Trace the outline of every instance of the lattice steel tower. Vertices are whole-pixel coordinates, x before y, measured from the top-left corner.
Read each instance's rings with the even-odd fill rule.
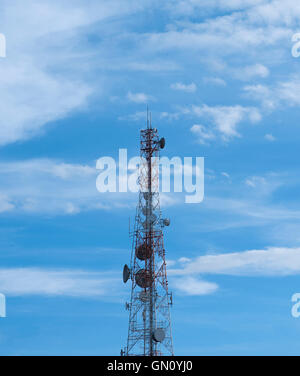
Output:
[[[140,149],[141,163],[139,171],[139,200],[136,213],[134,226],[131,259],[131,267],[124,265],[123,276],[124,283],[131,279],[132,283],[131,298],[130,303],[126,303],[126,307],[129,312],[129,324],[127,346],[121,351],[121,355],[142,355],[149,356],[174,355],[171,330],[170,307],[172,303],[172,294],[169,293],[166,269],[165,252],[163,238],[163,228],[170,225],[170,220],[162,218],[160,209],[159,192],[159,151],[165,147],[165,138],[159,138],[157,129],[152,128],[151,120],[147,120],[147,129],[141,130],[140,141]]]

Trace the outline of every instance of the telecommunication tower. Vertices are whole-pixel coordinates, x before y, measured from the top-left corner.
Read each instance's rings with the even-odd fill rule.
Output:
[[[140,134],[140,152],[141,162],[139,170],[139,199],[136,212],[134,229],[131,234],[133,238],[130,269],[126,264],[123,270],[123,282],[126,283],[130,279],[132,283],[130,303],[126,303],[126,308],[129,312],[129,322],[127,346],[121,351],[121,355],[131,356],[136,355],[153,356],[174,355],[172,338],[170,314],[170,306],[172,306],[172,294],[169,294],[166,268],[165,251],[163,239],[163,228],[170,225],[170,220],[161,216],[159,193],[159,158],[160,152],[165,146],[165,138],[159,138],[158,130],[152,127],[147,115],[147,127]]]

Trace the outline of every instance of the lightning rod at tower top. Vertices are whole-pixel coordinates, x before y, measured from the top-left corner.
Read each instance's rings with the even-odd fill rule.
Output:
[[[159,137],[158,130],[152,127],[152,121],[147,108],[147,128],[140,131],[140,152],[141,162],[139,170],[139,197],[136,211],[134,229],[132,233],[132,247],[130,267],[126,264],[123,269],[123,283],[131,282],[131,296],[130,303],[126,303],[126,308],[129,312],[129,322],[127,344],[121,351],[121,355],[132,356],[136,355],[151,356],[174,355],[170,314],[170,308],[172,304],[172,294],[168,291],[168,286],[163,231],[165,227],[170,225],[170,219],[162,217],[160,207],[159,184],[159,158],[161,150],[165,148],[165,139]]]

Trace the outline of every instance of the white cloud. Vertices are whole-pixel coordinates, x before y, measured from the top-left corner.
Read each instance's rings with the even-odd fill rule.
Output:
[[[169,270],[169,274],[174,275],[186,275],[190,276],[208,274],[218,274],[244,276],[284,276],[300,274],[300,248],[281,248],[271,247],[264,250],[251,250],[240,252],[230,253],[215,255],[209,255],[201,256],[184,265],[184,267],[180,269],[173,269]]]
[[[195,83],[187,84],[179,83],[175,83],[170,86],[172,90],[182,91],[190,93],[192,93],[196,92],[197,88],[196,84]]]
[[[80,208],[76,206],[72,203],[71,202],[67,202],[66,205],[65,210],[67,214],[76,214],[80,212]]]
[[[60,296],[82,298],[110,298],[120,295],[120,279],[117,272],[99,272],[71,269],[56,269],[23,267],[21,268],[0,268],[0,291],[8,296],[51,296],[55,297]],[[177,291],[189,295],[204,295],[213,293],[218,289],[218,285],[191,277],[183,277],[172,279],[172,284]],[[169,266],[173,265],[173,261],[168,261]]]
[[[178,50],[181,49],[195,51],[199,54],[203,51],[206,57],[213,53],[215,57],[220,56],[226,56],[237,53],[249,56],[253,59],[253,55],[263,58],[274,46],[281,49],[284,47],[279,43],[290,39],[292,26],[296,26],[300,16],[300,6],[291,0],[287,2],[277,1],[272,1],[269,6],[259,5],[216,17],[213,11],[211,17],[202,17],[202,21],[198,22],[183,21],[175,23],[165,32],[145,34],[141,41],[142,48],[154,51]],[[186,3],[182,9],[182,15],[187,7]],[[286,17],[282,18],[283,13]],[[269,17],[272,13],[273,17]]]
[[[17,161],[7,162],[0,162],[0,174],[15,174],[16,176],[20,174],[28,175],[38,173],[42,173],[47,174],[50,176],[57,177],[63,179],[69,179],[75,177],[83,178],[84,177],[95,176],[95,168],[87,165],[69,164],[49,159],[32,159],[28,160]]]
[[[178,120],[181,114],[181,112],[172,113],[168,112],[163,112],[160,114],[160,118],[169,120],[170,121],[174,120]]]
[[[26,139],[34,135],[47,123],[64,117],[74,110],[82,108],[86,103],[88,96],[92,93],[92,89],[87,85],[77,80],[69,80],[66,78],[52,76],[25,59],[11,65],[10,59],[7,59],[0,75],[0,84],[3,92],[0,103],[0,145],[4,145],[22,139]]]
[[[249,97],[260,102],[262,106],[269,110],[273,110],[277,108],[282,106],[289,107],[300,106],[300,75],[294,75],[287,80],[278,82],[271,86],[261,85],[262,84],[245,86],[244,89],[248,96]]]
[[[246,122],[254,124],[259,122],[262,118],[259,110],[254,107],[244,107],[239,105],[229,106],[209,106],[205,104],[199,106],[194,105],[190,107],[181,108],[177,113],[164,113],[160,116],[164,118],[173,119],[177,119],[181,116],[195,116],[208,121],[210,123],[206,126],[199,124],[195,124],[190,128],[191,132],[195,134],[199,143],[205,144],[220,136],[225,142],[235,137],[241,137],[241,136],[237,129],[240,123]]]
[[[281,188],[290,191],[296,191],[299,187],[299,178],[296,171],[291,171],[282,173],[268,173],[261,176],[249,176],[243,179],[231,176],[230,181],[234,184],[222,184],[222,181],[211,181],[207,179],[206,198],[202,204],[202,208],[207,219],[204,224],[201,220],[193,224],[194,231],[199,232],[210,232],[220,231],[228,229],[247,228],[257,228],[257,231],[265,237],[266,241],[274,243],[275,236],[273,234],[278,227],[276,240],[280,234],[281,228],[290,224],[296,225],[300,220],[300,211],[299,202],[291,196],[288,200],[281,196]],[[288,237],[285,242],[281,241],[280,245],[293,245],[298,244],[297,237]],[[219,189],[221,183],[222,189],[222,196],[219,195]],[[277,197],[282,197],[279,201]]]
[[[269,69],[265,66],[261,64],[256,64],[248,66],[235,70],[234,75],[238,78],[242,80],[250,80],[257,77],[261,78],[265,78],[269,76]]]
[[[202,125],[201,125],[196,124],[192,126],[190,130],[193,133],[197,136],[197,139],[200,144],[205,144],[210,141],[216,138],[215,134],[209,129]]]
[[[212,121],[214,126],[214,132],[218,132],[223,138],[223,139],[227,140],[233,137],[240,137],[240,135],[237,131],[237,127],[239,123],[246,120],[255,123],[261,120],[261,116],[259,111],[256,108],[244,107],[238,105],[234,106],[220,106],[210,107],[206,105],[201,106],[193,106],[192,110],[195,115],[201,117],[206,117]],[[193,130],[200,133],[202,130],[198,128]],[[212,137],[209,133],[210,139]]]
[[[207,197],[205,202],[203,204],[208,209],[220,211],[233,214],[237,216],[235,227],[237,227],[272,223],[276,223],[280,220],[281,222],[289,220],[295,221],[296,220],[300,221],[300,210],[298,209],[287,207],[283,205],[266,204],[261,196],[263,195],[262,191],[266,191],[270,188],[266,187],[250,186],[252,188],[256,188],[251,195],[251,197],[246,197],[241,199],[212,197]],[[227,229],[229,227],[225,224]]]
[[[289,106],[299,106],[300,104],[300,77],[299,76],[295,77],[294,76],[291,80],[284,82],[280,82],[277,88],[277,92],[276,95],[278,96],[279,100],[283,101]]]
[[[275,102],[273,96],[270,89],[266,86],[259,84],[257,85],[251,85],[244,87],[244,90],[247,94],[250,97],[261,102],[262,106],[266,108],[271,110],[275,108]]]
[[[8,197],[0,192],[0,213],[2,213],[10,211],[14,209],[14,206],[10,201]]]
[[[264,136],[266,140],[272,142],[276,140],[276,138],[271,134],[267,134]]]
[[[11,211],[22,213],[60,215],[74,215],[80,212],[95,210],[108,210],[129,208],[133,210],[136,205],[137,193],[119,193],[118,191],[114,193],[99,193],[96,187],[97,176],[101,172],[96,169],[96,165],[84,165],[64,163],[58,160],[44,159],[35,159],[13,162],[0,162],[0,213]],[[161,194],[161,206],[171,206],[180,204],[184,198],[183,194],[179,197],[174,194]]]
[[[220,172],[222,173],[220,174],[228,179],[230,179],[230,175],[229,174],[225,172]]]
[[[11,296],[37,295],[56,296],[85,297],[98,297],[111,295],[117,291],[116,286],[119,281],[112,273],[102,273],[77,270],[64,270],[60,269],[56,270],[39,268],[0,268],[0,291],[6,295]]]
[[[96,210],[107,210],[116,207],[125,207],[125,203],[130,206],[136,198],[133,194],[104,193],[100,194],[96,188],[96,179],[99,172],[96,170],[96,166],[69,164],[54,160],[44,159],[37,159],[24,161],[0,163],[0,212],[12,211],[23,212],[34,214],[45,213],[54,215],[59,214],[65,214],[74,215],[81,211]]]
[[[181,60],[169,55],[167,59],[160,54],[161,50],[173,49],[176,54],[181,53],[179,49],[191,49],[201,56],[201,51],[206,51],[205,60],[213,53],[215,60],[221,55],[234,53],[253,54],[253,47],[272,47],[284,45],[278,43],[289,37],[291,30],[287,26],[287,21],[296,22],[299,15],[299,5],[288,0],[284,5],[277,1],[268,6],[262,6],[260,1],[231,1],[225,4],[217,1],[202,1],[172,2],[164,6],[173,14],[172,9],[179,15],[192,14],[195,10],[205,16],[212,10],[212,17],[199,17],[204,21],[198,22],[178,21],[171,18],[170,23],[164,32],[156,33],[144,33],[124,30],[124,24],[116,22],[124,17],[149,7],[162,7],[158,1],[141,2],[136,0],[125,2],[121,0],[101,1],[93,0],[89,1],[77,0],[71,5],[68,1],[46,0],[41,3],[35,0],[27,0],[25,10],[22,0],[3,0],[0,23],[9,38],[8,43],[8,59],[1,61],[0,83],[3,90],[0,106],[0,145],[28,138],[43,130],[45,124],[65,117],[74,111],[86,108],[90,96],[96,92],[101,95],[103,86],[108,91],[109,78],[103,83],[104,77],[97,75],[97,80],[92,80],[93,74],[99,67],[109,70],[144,70],[155,71],[180,69]],[[100,27],[103,23],[108,35],[99,33],[103,40],[96,49],[86,44],[86,34]],[[268,74],[261,58],[262,64],[249,64],[248,74],[262,76]],[[136,103],[145,103],[155,98],[143,93],[130,93],[128,99]],[[179,89],[193,92],[197,89],[195,83],[185,84],[180,82],[174,85]],[[120,57],[116,50],[124,45],[132,49],[127,55]],[[219,85],[224,85],[224,80],[217,78],[209,78],[210,82]],[[215,7],[226,11],[226,15],[215,17]],[[113,21],[111,28],[106,28],[105,22]],[[290,89],[282,87],[285,97]],[[240,10],[228,15],[228,10]],[[39,13],[39,17],[31,16]],[[295,102],[295,98],[289,99]]]
[[[300,3],[296,0],[287,0],[283,2],[279,0],[271,0],[273,1],[264,2],[256,7],[249,10],[248,15],[250,21],[255,22],[266,23],[272,25],[291,25],[299,21],[300,13]]]
[[[205,83],[208,83],[219,86],[225,86],[227,85],[225,80],[222,79],[218,77],[206,77],[203,79]]]
[[[135,103],[147,103],[154,100],[155,99],[151,96],[144,93],[136,93],[128,92],[127,97],[128,100]]]
[[[132,114],[121,116],[118,117],[118,120],[123,121],[130,121],[135,122],[143,120],[145,122],[147,118],[147,112],[145,111],[138,111]]]
[[[105,20],[115,16],[125,15],[136,11],[143,6],[134,0],[128,4],[121,0],[101,1],[92,0],[88,2],[80,0],[71,3],[65,0],[46,0],[42,2],[35,0],[27,0],[25,7],[22,0],[2,0],[1,5],[0,22],[1,28],[7,37],[7,58],[1,60],[0,75],[1,96],[0,107],[0,146],[29,138],[40,132],[46,124],[68,116],[72,112],[85,108],[91,95],[97,86],[97,93],[101,94],[102,77],[98,77],[97,84],[88,77],[87,71],[91,72],[97,64],[88,62],[88,70],[86,57],[92,52],[83,40],[88,28],[96,22]]]
[[[193,296],[200,295],[206,295],[211,294],[217,291],[218,290],[218,286],[217,284],[201,280],[199,280],[193,277],[189,276],[187,277],[180,278],[174,279],[172,280],[172,284],[178,291],[187,295]]]
[[[160,196],[160,204],[162,208],[172,206],[181,203],[181,202],[177,196],[176,195],[176,194],[165,193],[161,193]]]
[[[224,10],[228,11],[241,10],[246,9],[253,6],[265,3],[268,0],[229,0],[225,1],[221,0],[173,0],[170,2],[168,2],[167,6],[170,10],[172,12],[177,15],[192,15],[196,13],[205,10],[206,12],[213,11],[217,9],[222,11]]]
[[[266,185],[267,183],[265,178],[263,177],[253,176],[255,177],[251,177],[247,179],[246,178],[245,184],[249,186],[254,188],[258,186]]]
[[[125,68],[129,70],[136,71],[154,72],[169,71],[176,71],[180,69],[180,65],[179,65],[175,62],[171,60],[161,59],[160,60],[160,56],[153,61],[149,62],[150,61],[144,61],[140,62],[136,61],[130,61],[126,63],[127,62],[123,60],[121,68]],[[119,60],[116,64],[116,69],[120,69]],[[109,63],[111,69],[112,68],[114,67],[111,66],[112,62],[111,59]]]

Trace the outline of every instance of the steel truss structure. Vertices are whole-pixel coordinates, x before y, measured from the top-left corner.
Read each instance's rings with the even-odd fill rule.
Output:
[[[130,303],[126,303],[126,307],[129,311],[129,324],[127,346],[120,354],[127,356],[136,355],[152,356],[173,355],[173,345],[171,328],[170,309],[172,302],[172,294],[169,293],[168,288],[164,243],[163,238],[163,228],[170,225],[170,220],[162,218],[160,208],[159,185],[159,159],[160,151],[165,145],[165,140],[159,138],[158,132],[147,120],[147,129],[141,130],[140,141],[140,151],[141,163],[139,171],[139,200],[136,212],[132,246],[131,263],[130,269],[125,265],[123,276],[125,282],[130,278],[132,283]]]

